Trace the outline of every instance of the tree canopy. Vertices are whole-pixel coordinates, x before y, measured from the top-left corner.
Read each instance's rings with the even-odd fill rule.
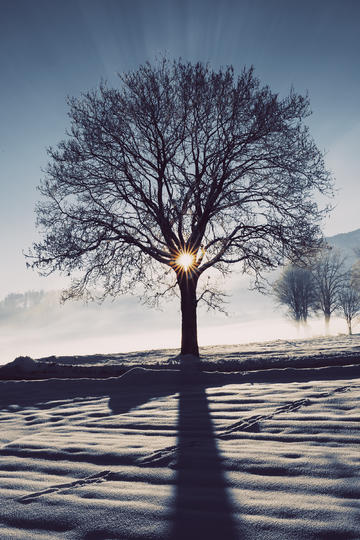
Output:
[[[131,292],[158,297],[179,287],[183,319],[182,352],[198,353],[196,335],[196,306],[200,297],[214,303],[214,289],[207,287],[196,297],[198,279],[211,267],[226,275],[234,263],[240,263],[245,271],[261,272],[277,266],[286,259],[295,260],[321,245],[321,220],[326,209],[320,209],[313,198],[314,192],[331,193],[331,177],[324,165],[323,156],[312,139],[304,121],[310,113],[308,96],[297,95],[292,89],[287,97],[281,98],[259,82],[252,68],[243,70],[237,77],[232,66],[214,72],[209,65],[164,59],[154,64],[146,63],[134,71],[120,75],[119,88],[110,88],[103,82],[98,89],[69,100],[71,126],[66,139],[49,150],[50,161],[40,188],[42,200],[37,207],[37,221],[43,239],[34,245],[31,253],[32,265],[45,275],[58,270],[74,276],[65,298],[85,296],[101,286],[103,296]]]
[[[324,313],[326,327],[328,327],[331,315],[338,308],[339,294],[343,287],[344,282],[348,280],[346,268],[346,259],[339,250],[326,248],[328,249],[321,250],[310,262],[309,267],[312,275],[314,286],[315,299],[314,310]]]
[[[355,317],[359,316],[360,312],[360,293],[359,289],[354,286],[351,280],[351,274],[349,273],[347,280],[343,282],[342,286],[339,291],[338,296],[339,297],[337,310],[339,314],[343,315],[346,321],[348,328],[348,332],[350,336],[352,333],[352,322]]]
[[[302,323],[306,324],[311,309],[313,309],[316,301],[316,295],[313,278],[309,269],[290,265],[285,267],[279,279],[274,283],[273,290],[275,296],[280,305],[285,305],[288,309],[288,314],[291,319],[297,323]]]

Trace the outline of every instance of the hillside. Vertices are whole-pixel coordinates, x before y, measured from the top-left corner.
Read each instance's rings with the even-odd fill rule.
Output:
[[[195,363],[200,372],[239,372],[243,375],[247,372],[256,372],[267,370],[291,368],[314,368],[344,366],[360,366],[360,334],[350,336],[344,335],[294,340],[280,340],[256,343],[222,346],[211,346],[200,348],[201,358]],[[116,377],[133,368],[143,368],[159,370],[178,369],[182,359],[174,349],[166,349],[128,353],[83,355],[77,356],[52,356],[35,360],[28,357],[20,357],[0,368],[0,380],[30,380],[56,378],[97,378]]]
[[[360,366],[300,369],[272,369],[242,373],[194,373],[177,365],[158,371],[134,367],[121,377],[14,381],[0,381],[0,422],[4,428],[0,434],[0,539],[24,540],[121,540],[219,540],[281,540],[358,539],[360,535],[359,445],[360,441]],[[261,355],[291,357],[302,345],[301,354],[314,354],[314,343],[251,344],[247,350],[227,350],[236,359],[243,353],[248,359]],[[339,343],[317,343],[317,354],[339,354]],[[357,336],[349,346],[360,348]],[[141,359],[154,358],[151,353],[144,352]],[[221,359],[220,351],[209,351]],[[31,368],[31,360],[23,363]]]
[[[350,262],[354,262],[356,258],[354,252],[354,248],[360,248],[360,229],[356,229],[347,233],[341,233],[327,238],[328,243],[332,246],[339,249],[348,257]]]

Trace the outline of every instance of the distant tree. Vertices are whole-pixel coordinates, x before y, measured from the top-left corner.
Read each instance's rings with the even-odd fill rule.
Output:
[[[11,293],[6,296],[0,303],[0,318],[5,318],[13,316],[18,314],[40,304],[40,303],[44,296],[44,291],[28,291],[24,293]]]
[[[351,282],[351,276],[348,276],[348,280],[342,284],[342,286],[338,294],[338,311],[345,319],[348,327],[348,331],[349,335],[352,335],[352,320],[360,314],[360,294],[359,290],[355,289]]]
[[[325,248],[318,253],[316,257],[313,258],[309,264],[310,270],[313,278],[315,302],[314,303],[314,310],[324,314],[326,329],[328,330],[331,314],[335,311],[338,306],[339,293],[346,278],[346,274],[345,259],[338,250]]]
[[[353,286],[355,289],[360,291],[360,248],[355,248],[354,251],[356,255],[359,259],[353,264],[351,272],[351,282]]]
[[[200,298],[216,306],[218,297],[203,275],[211,268],[225,275],[236,262],[258,277],[262,270],[277,267],[285,258],[296,259],[321,244],[320,222],[327,209],[320,210],[312,196],[316,192],[331,193],[331,178],[324,166],[323,157],[302,121],[310,114],[308,98],[292,92],[282,100],[266,86],[262,87],[251,69],[246,69],[236,78],[232,66],[215,72],[207,65],[165,60],[153,65],[148,63],[120,77],[120,88],[109,88],[103,83],[99,89],[69,100],[71,127],[68,138],[49,150],[50,162],[40,188],[43,199],[37,208],[37,222],[44,239],[33,245],[31,266],[46,275],[58,270],[73,276],[71,286],[64,294],[64,299],[94,296],[93,290],[102,286],[102,297],[130,292],[157,300],[167,293],[178,291],[181,300],[182,330],[181,353],[198,355],[197,328],[197,305]],[[203,288],[197,292],[200,277]]]
[[[6,317],[15,314],[23,309],[23,301],[24,299],[22,293],[9,293],[0,303],[0,316]]]
[[[275,283],[273,287],[273,292],[279,304],[287,306],[289,317],[297,323],[302,323],[306,324],[310,309],[313,308],[315,300],[314,285],[311,272],[306,268],[302,268],[290,265],[285,267],[280,277]]]

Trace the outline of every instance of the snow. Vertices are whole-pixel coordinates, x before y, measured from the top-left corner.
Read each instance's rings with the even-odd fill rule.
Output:
[[[360,539],[360,404],[360,365],[275,369],[223,373],[182,370],[176,355],[162,355],[163,369],[133,368],[120,377],[0,381],[0,537],[5,540],[94,539],[186,539]],[[344,337],[294,342],[277,342],[207,350],[208,358],[218,365],[227,353],[231,358],[262,359],[258,364],[280,357],[296,364],[296,358],[324,355],[335,358],[347,350],[355,354],[359,345],[359,335],[346,341]],[[155,356],[149,352],[128,362],[138,365]]]
[[[16,373],[20,373],[26,376],[26,374],[39,372],[39,367],[42,365],[29,357],[18,357],[13,361],[8,363],[6,368],[8,368]]]

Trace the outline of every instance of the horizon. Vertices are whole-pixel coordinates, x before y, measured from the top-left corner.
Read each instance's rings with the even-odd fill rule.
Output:
[[[137,331],[140,310],[137,299],[133,297],[118,298],[115,302],[106,302],[100,306],[93,303],[70,302],[62,306],[55,302],[56,292],[47,292],[40,303],[31,308],[10,312],[5,319],[0,316],[0,341],[1,345],[0,366],[20,356],[29,356],[37,359],[52,356],[78,356],[100,354],[132,353],[153,350],[180,350],[180,316],[176,302],[172,302],[166,310],[156,310],[146,307],[141,309],[141,325],[143,330],[139,341]],[[206,347],[222,347],[243,346],[253,343],[269,343],[275,341],[293,341],[330,336],[347,335],[345,320],[335,315],[331,317],[330,326],[327,332],[322,316],[311,316],[305,326],[298,326],[286,316],[284,308],[276,307],[275,301],[271,298],[249,290],[240,289],[236,291],[239,296],[247,295],[247,305],[252,305],[252,309],[245,307],[242,312],[233,312],[229,318],[219,313],[210,314],[203,309],[199,310],[198,336],[200,349]],[[359,330],[358,323],[354,321],[354,335]]]

